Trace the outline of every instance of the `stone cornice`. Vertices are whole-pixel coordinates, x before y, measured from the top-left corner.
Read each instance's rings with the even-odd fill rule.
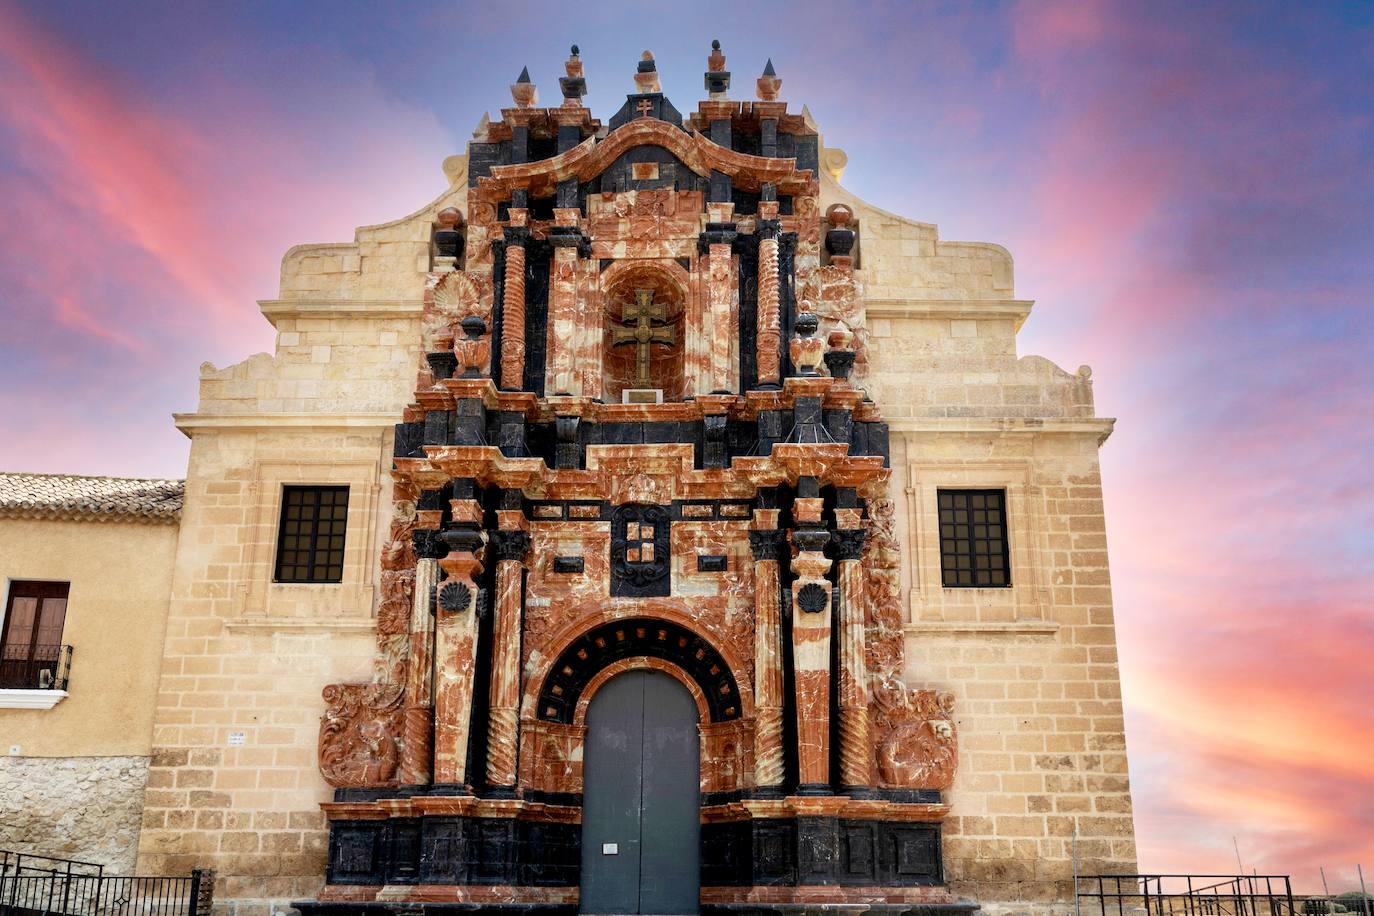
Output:
[[[350,300],[334,299],[278,299],[274,300],[259,300],[258,304],[263,315],[275,326],[278,320],[296,318],[316,319],[335,318],[418,318],[423,315],[423,299]]]
[[[401,413],[399,409],[394,412],[362,413],[248,413],[224,414],[173,413],[174,424],[184,435],[191,436],[192,430],[207,429],[288,429],[315,428],[319,429],[342,428],[389,429],[397,423]]]
[[[1013,319],[1018,330],[1031,312],[1034,300],[993,299],[903,299],[869,298],[864,301],[867,319],[920,319],[943,318],[976,320],[981,319]]]
[[[1001,622],[993,621],[920,621],[904,625],[903,632],[911,635],[960,637],[975,636],[1024,636],[1051,637],[1057,635],[1061,625],[1054,621],[1022,620]]]
[[[1114,431],[1115,418],[927,418],[903,418],[889,420],[890,431],[916,435],[949,434],[996,435],[1095,435],[1100,446]]]

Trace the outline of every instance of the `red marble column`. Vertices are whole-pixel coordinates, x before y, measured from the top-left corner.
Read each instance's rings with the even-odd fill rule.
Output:
[[[424,785],[430,782],[433,763],[433,675],[435,620],[430,610],[432,593],[438,577],[439,565],[436,559],[422,557],[417,560],[409,638],[409,652],[406,687],[406,707],[404,717],[404,748],[401,759],[399,780],[404,785]]]
[[[781,338],[778,234],[780,230],[776,201],[761,201],[756,232],[759,237],[757,303],[757,327],[756,358],[759,385],[776,385],[780,383],[780,350]]]
[[[525,348],[525,243],[530,232],[526,227],[527,211],[520,208],[510,209],[510,226],[506,230],[506,251],[503,308],[501,326],[501,388],[509,390],[523,389]]]
[[[575,208],[554,210],[559,233],[550,236],[554,248],[549,291],[548,356],[547,392],[582,395],[582,378],[575,361],[580,332],[580,318],[577,299],[578,283],[578,245],[581,240],[579,228],[580,211]]]
[[[793,514],[798,526],[793,537],[799,551],[791,563],[797,577],[792,586],[792,644],[796,702],[799,779],[799,794],[827,794],[830,790],[829,750],[831,605],[831,586],[826,577],[832,561],[823,554],[828,535],[822,527],[823,500],[819,498],[800,498],[794,501]]]
[[[732,368],[734,364],[732,346],[738,335],[734,327],[734,268],[730,244],[711,244],[708,249],[708,256],[705,271],[707,286],[706,291],[709,337],[706,343],[708,350],[708,391],[734,391]]]
[[[436,632],[434,782],[448,784],[465,784],[468,780],[466,762],[469,738],[478,633],[476,604],[478,589],[475,580],[484,567],[477,553],[481,546],[480,524],[482,508],[474,499],[451,500],[454,521],[466,525],[462,530],[443,533],[451,551],[438,563],[447,576],[438,586]]]
[[[499,511],[501,530],[494,533],[493,546],[496,562],[496,596],[493,636],[486,778],[488,786],[515,789],[518,769],[519,711],[521,680],[520,650],[523,600],[522,596],[524,559],[529,547],[528,523],[520,510]]]
[[[755,620],[755,785],[762,790],[780,786],[784,776],[783,741],[783,668],[780,610],[780,554],[783,547],[781,532],[777,530],[779,510],[774,509],[756,509],[749,534],[754,558]]]
[[[865,533],[861,526],[862,510],[855,508],[836,509],[837,525],[834,541],[838,563],[839,608],[837,637],[839,641],[838,702],[839,706],[840,784],[848,789],[872,786],[872,751],[869,734],[867,676],[865,652],[865,593],[861,560]]]

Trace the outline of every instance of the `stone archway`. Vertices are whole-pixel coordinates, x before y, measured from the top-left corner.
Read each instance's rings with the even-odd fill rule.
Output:
[[[739,720],[743,714],[743,702],[735,675],[720,652],[705,638],[682,624],[669,620],[645,617],[633,617],[607,622],[586,631],[566,645],[550,667],[539,689],[535,710],[536,719],[573,725],[578,704],[584,690],[603,669],[623,659],[638,656],[662,659],[672,663],[686,673],[696,685],[706,704],[711,723]]]
[[[663,616],[630,616],[608,620],[570,632],[557,642],[553,658],[531,674],[522,717],[521,784],[548,797],[574,799],[583,790],[586,713],[598,690],[620,673],[637,670],[656,670],[679,681],[697,704],[703,766],[700,771],[700,791],[705,795],[733,792],[753,786],[753,703],[751,686],[734,675],[739,666],[702,634],[694,631],[685,615],[654,607],[651,612],[663,611]]]

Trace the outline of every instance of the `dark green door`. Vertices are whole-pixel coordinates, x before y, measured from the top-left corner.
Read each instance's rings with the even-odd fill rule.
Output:
[[[591,914],[695,914],[699,906],[699,742],[697,706],[688,691],[672,677],[655,671],[631,671],[615,677],[597,692],[588,709],[584,762],[584,799],[582,833],[581,913]]]

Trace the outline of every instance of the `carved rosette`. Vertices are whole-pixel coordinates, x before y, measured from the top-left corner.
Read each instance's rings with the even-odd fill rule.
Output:
[[[326,687],[322,693],[327,707],[321,719],[318,750],[319,769],[326,781],[333,787],[378,787],[395,785],[400,753],[398,738],[402,730],[402,703],[404,694],[401,686],[382,684],[334,684]]]

